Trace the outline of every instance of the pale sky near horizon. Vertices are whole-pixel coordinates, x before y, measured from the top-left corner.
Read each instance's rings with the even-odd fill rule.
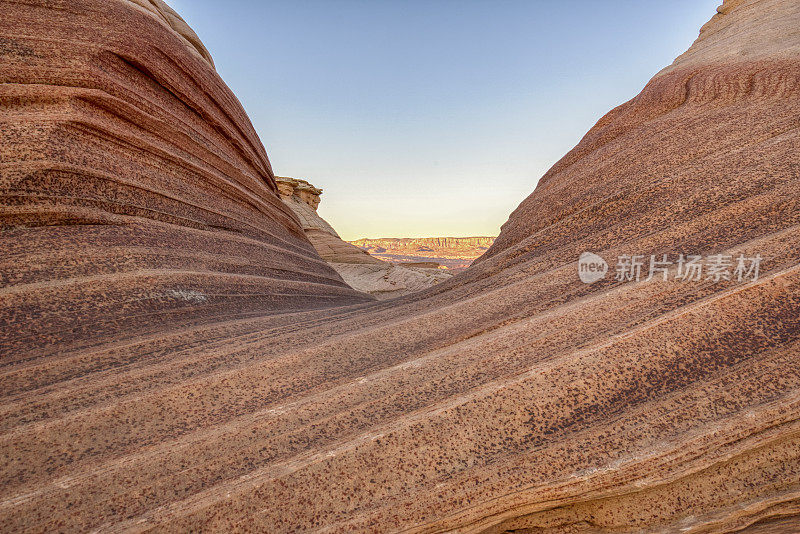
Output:
[[[346,240],[368,237],[496,236],[513,209],[532,192],[540,176],[577,143],[604,113],[635,96],[651,77],[689,47],[722,0],[538,0],[274,0],[167,0],[191,25],[212,54],[220,75],[241,101],[262,140],[276,174],[306,179],[324,191],[319,211]]]

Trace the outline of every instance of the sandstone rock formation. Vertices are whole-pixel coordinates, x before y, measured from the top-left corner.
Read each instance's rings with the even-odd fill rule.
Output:
[[[450,278],[452,274],[425,266],[403,266],[380,260],[359,247],[342,240],[333,227],[318,215],[317,211],[322,191],[304,180],[286,177],[276,177],[281,199],[287,204],[298,217],[306,235],[321,257],[327,261],[351,287],[380,299],[386,299],[404,295],[425,289]]]
[[[69,6],[37,1],[3,2],[0,24],[2,67],[0,74],[2,177],[0,184],[0,242],[3,291],[0,338],[5,363],[30,361],[34,354],[53,355],[113,341],[132,333],[157,333],[170,324],[193,325],[364,302],[369,299],[349,288],[319,256],[308,242],[293,213],[280,200],[267,156],[241,105],[198,50],[174,24],[129,0],[69,2]]]
[[[210,54],[199,38],[196,34],[177,13],[162,0],[128,0],[129,2],[138,6],[148,11],[154,15],[178,34],[183,41],[194,51],[209,63],[214,68],[214,63]]]
[[[447,268],[456,271],[462,270],[467,267],[477,258],[487,251],[494,241],[494,237],[468,237],[464,238],[444,237],[436,238],[382,238],[374,239],[366,238],[350,242],[367,251],[372,255],[379,258],[394,262],[410,263],[432,261],[442,264]]]
[[[792,0],[727,1],[684,58],[654,78],[639,96],[607,114],[546,176],[510,218],[492,247],[474,266],[445,283],[390,302],[365,301],[341,282],[307,242],[295,215],[280,201],[268,161],[240,106],[211,68],[168,26],[124,0],[0,1],[1,211],[0,364],[0,530],[5,532],[78,531],[439,532],[791,532],[800,527],[800,230],[800,6]],[[609,260],[623,254],[701,253],[760,254],[764,259],[758,282],[579,281],[576,260],[586,250]]]
[[[380,264],[366,263],[331,263],[332,267],[338,272],[346,283],[355,289],[369,294],[381,300],[391,299],[424,290],[449,279],[453,276],[450,272],[424,265],[399,265],[384,262]]]
[[[276,177],[281,199],[299,217],[301,226],[309,240],[323,259],[329,262],[340,263],[356,263],[382,265],[380,260],[371,256],[365,251],[342,240],[333,227],[318,215],[317,210],[322,190],[313,186],[306,181],[287,177]]]

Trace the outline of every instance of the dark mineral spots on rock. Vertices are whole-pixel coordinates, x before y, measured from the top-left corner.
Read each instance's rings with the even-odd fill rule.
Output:
[[[388,264],[341,240],[316,212],[319,192],[312,184],[276,179],[264,149],[239,101],[218,76],[207,50],[183,20],[159,0],[0,1],[0,478],[0,532],[154,531],[159,532],[526,532],[547,533],[698,532],[796,532],[800,511],[800,128],[800,3],[787,0],[727,0],[690,49],[652,79],[638,96],[609,112],[547,174],[513,213],[497,239],[479,238],[467,245],[480,257],[465,271],[419,288],[408,277],[392,278]],[[634,253],[653,256],[680,251],[764,257],[760,278],[745,284],[665,281],[657,283],[581,282],[575,265],[586,250],[605,258]],[[409,244],[426,252],[464,245],[442,242]],[[404,293],[384,302],[375,294],[403,283]],[[384,254],[402,244],[360,243]],[[422,272],[431,265],[401,267]]]

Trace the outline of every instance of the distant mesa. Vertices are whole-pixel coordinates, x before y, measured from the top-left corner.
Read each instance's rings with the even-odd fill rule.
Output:
[[[491,247],[495,239],[494,237],[430,237],[428,238],[391,238],[359,239],[350,243],[368,252],[372,255],[387,261],[406,264],[411,263],[437,263],[444,268],[457,273],[465,269]]]
[[[437,262],[409,262],[400,264],[407,267],[420,267],[425,268],[438,269],[442,268],[446,269],[446,267]]]

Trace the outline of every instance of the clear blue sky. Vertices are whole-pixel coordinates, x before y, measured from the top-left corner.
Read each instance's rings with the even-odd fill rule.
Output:
[[[721,0],[542,0],[538,1],[472,0],[167,0],[192,26],[213,55],[219,73],[242,102],[266,148],[276,174],[303,178],[324,189],[320,212],[345,238],[496,235],[512,210],[532,191],[541,175],[580,140],[587,130],[607,111],[636,95],[654,74],[690,46]]]

